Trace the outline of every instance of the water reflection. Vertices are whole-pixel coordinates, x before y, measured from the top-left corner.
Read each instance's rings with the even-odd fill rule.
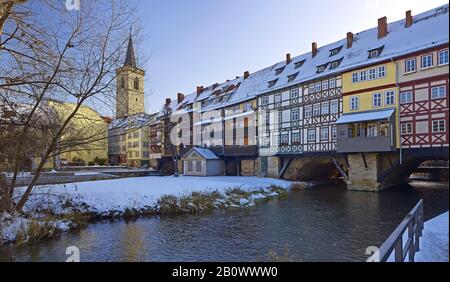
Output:
[[[365,249],[371,245],[380,245],[420,198],[424,199],[425,218],[428,219],[448,210],[448,187],[437,187],[415,188],[408,185],[380,193],[371,193],[347,191],[345,187],[325,185],[304,191],[290,192],[288,199],[262,203],[254,208],[230,211],[217,211],[209,215],[193,216],[188,215],[142,218],[134,221],[104,222],[93,224],[78,232],[70,232],[55,240],[40,242],[28,246],[3,248],[0,252],[0,260],[27,261],[65,261],[65,248],[72,245],[79,247],[82,261],[254,261],[269,260],[268,252],[284,253],[287,248],[291,260],[298,261],[362,261],[366,260]]]

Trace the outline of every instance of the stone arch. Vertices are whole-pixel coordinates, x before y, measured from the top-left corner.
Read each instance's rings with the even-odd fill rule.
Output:
[[[283,176],[284,179],[296,181],[307,181],[331,179],[336,179],[340,177],[339,173],[330,156],[315,156],[313,157],[297,157],[292,160],[285,172]]]

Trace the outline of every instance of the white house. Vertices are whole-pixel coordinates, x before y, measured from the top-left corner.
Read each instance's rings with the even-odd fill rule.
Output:
[[[215,176],[224,174],[224,169],[223,162],[215,153],[210,150],[205,148],[193,147],[185,154],[182,158],[184,169],[184,174],[191,176]]]

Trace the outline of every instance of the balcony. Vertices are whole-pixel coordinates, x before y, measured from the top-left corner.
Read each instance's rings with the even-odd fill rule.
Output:
[[[370,152],[384,152],[393,151],[394,149],[391,144],[391,136],[376,136],[372,137],[366,137],[344,138],[338,138],[337,153],[349,153]]]

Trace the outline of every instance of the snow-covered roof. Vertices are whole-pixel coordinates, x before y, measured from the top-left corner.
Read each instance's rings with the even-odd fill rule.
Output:
[[[344,124],[357,122],[368,121],[381,120],[390,118],[395,111],[395,109],[386,109],[384,110],[374,111],[349,114],[345,114],[340,117],[336,122],[336,124]]]
[[[120,117],[114,118],[110,124],[109,125],[109,129],[112,130],[116,129],[117,130],[125,130],[142,127],[150,122],[155,118],[156,114],[152,114],[140,113],[138,114],[131,115],[124,117]]]
[[[214,84],[204,88],[198,96],[196,91],[186,96],[179,105],[174,99],[170,106],[172,110],[187,111],[185,106],[197,102],[203,102],[201,111],[216,109],[225,107],[253,99],[259,95],[288,87],[323,77],[337,74],[364,66],[386,61],[406,54],[449,43],[449,5],[446,4],[413,17],[413,25],[406,28],[404,19],[388,24],[388,32],[387,36],[379,39],[377,27],[354,34],[352,47],[347,49],[347,38],[338,41],[318,48],[318,52],[313,59],[311,52],[294,57],[289,64],[283,61],[250,74],[248,78],[240,77],[218,84]],[[382,47],[381,55],[369,59],[369,51]],[[333,61],[339,62],[338,66],[330,70]],[[338,53],[332,56],[330,50],[339,49]],[[325,66],[324,70],[318,74],[318,66]],[[235,86],[232,90],[226,91],[230,85]],[[228,99],[219,99],[224,95]],[[269,81],[273,84],[270,88]]]
[[[190,155],[192,151],[196,151],[197,153],[203,157],[208,160],[216,160],[220,158],[212,151],[206,148],[196,147],[192,147],[183,157],[183,159]]]

